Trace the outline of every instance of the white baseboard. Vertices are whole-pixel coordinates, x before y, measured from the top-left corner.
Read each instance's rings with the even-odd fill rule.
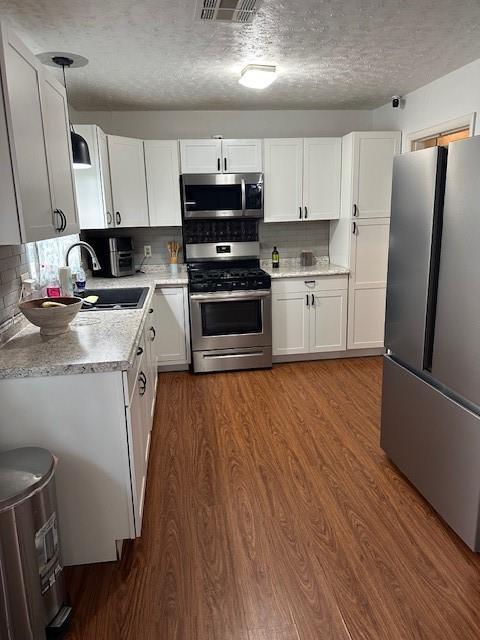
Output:
[[[301,361],[308,361],[345,358],[359,357],[378,356],[385,354],[385,348],[376,348],[372,349],[357,349],[340,351],[305,354],[298,354],[279,356],[273,356],[273,364]]]

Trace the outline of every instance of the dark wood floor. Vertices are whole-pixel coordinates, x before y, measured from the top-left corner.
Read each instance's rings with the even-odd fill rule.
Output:
[[[277,365],[273,370],[198,376],[183,374],[161,374],[152,448],[142,538],[130,545],[121,563],[77,567],[67,572],[76,615],[68,640],[377,640],[477,640],[480,636],[480,561],[439,519],[428,505],[386,459],[379,447],[379,405],[381,382],[381,359],[369,358]]]

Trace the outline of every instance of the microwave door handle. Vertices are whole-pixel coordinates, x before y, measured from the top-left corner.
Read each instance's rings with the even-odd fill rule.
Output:
[[[241,177],[241,197],[242,211],[245,212],[246,206],[246,188],[245,179]]]

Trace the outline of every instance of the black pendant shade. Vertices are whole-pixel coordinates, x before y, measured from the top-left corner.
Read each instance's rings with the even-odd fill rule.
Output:
[[[70,132],[71,138],[72,154],[73,168],[87,168],[91,167],[91,162],[88,145],[85,139],[74,131],[73,127],[70,123],[71,130]],[[68,104],[68,98],[65,68],[70,68],[72,65],[77,66],[83,66],[89,61],[84,58],[70,54],[59,54],[51,57],[47,64],[52,64],[62,68],[65,91]]]
[[[71,140],[72,148],[73,164],[74,168],[86,168],[91,167],[91,163],[89,151],[87,143],[85,139],[80,135],[72,130],[71,133]]]

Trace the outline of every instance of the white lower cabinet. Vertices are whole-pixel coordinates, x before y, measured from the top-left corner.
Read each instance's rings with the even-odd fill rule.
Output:
[[[335,291],[324,291],[317,294],[313,294],[313,301],[310,308],[310,353],[321,352],[340,351],[346,349],[347,298],[347,290],[339,290]]]
[[[346,349],[347,307],[347,296],[348,276],[325,276],[308,279],[295,278],[272,281],[272,311],[273,355],[278,357],[300,354],[341,351]]]
[[[153,351],[159,366],[166,365],[187,365],[190,361],[190,341],[188,295],[187,287],[165,287],[156,290],[154,298],[154,314],[158,319],[160,326],[153,344]]]
[[[307,293],[301,292],[275,292],[275,287],[272,282],[272,325],[273,355],[284,355],[309,353],[309,309],[306,304]]]

